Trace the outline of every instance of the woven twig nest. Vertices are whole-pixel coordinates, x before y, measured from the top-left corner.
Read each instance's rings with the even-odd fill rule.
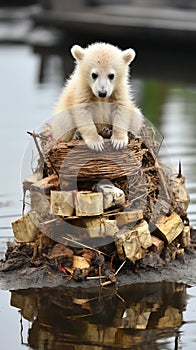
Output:
[[[126,148],[117,151],[112,148],[110,140],[104,139],[104,152],[98,152],[90,150],[82,140],[73,140],[70,142],[58,142],[52,146],[46,156],[46,161],[49,173],[56,172],[59,177],[59,182],[61,190],[72,189],[78,188],[80,190],[92,189],[92,185],[97,183],[102,180],[108,179],[124,191],[127,201],[127,207],[130,209],[140,208],[145,211],[147,216],[153,211],[152,206],[160,202],[160,208],[164,207],[168,213],[172,204],[172,196],[170,176],[168,174],[164,165],[159,163],[154,151],[157,146],[157,142],[151,138],[146,137],[146,129],[142,137],[129,139],[129,143]]]
[[[111,179],[120,178],[126,176],[134,176],[140,171],[141,163],[144,154],[146,150],[141,148],[141,140],[137,139],[132,139],[127,148],[118,151],[114,150],[108,140],[105,141],[105,147],[103,152],[98,152],[90,150],[83,141],[72,141],[67,143],[61,142],[52,147],[48,155],[48,165],[52,164],[56,171],[64,178],[71,178],[77,175],[81,181],[87,181],[91,179],[104,179],[106,178]]]

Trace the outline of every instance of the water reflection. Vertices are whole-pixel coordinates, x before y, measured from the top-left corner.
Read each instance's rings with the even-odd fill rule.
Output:
[[[161,349],[164,341],[164,349],[168,349],[166,344],[170,344],[170,349],[178,349],[178,330],[183,322],[183,312],[186,308],[186,289],[185,285],[173,283],[166,283],[162,284],[144,284],[121,288],[120,290],[112,289],[103,289],[101,292],[96,290],[67,290],[63,287],[53,288],[34,289],[15,291],[11,292],[11,305],[19,309],[21,314],[21,342],[25,343],[23,336],[23,318],[31,322],[28,331],[28,345],[33,349],[38,350],[86,350],[90,349],[94,350],[101,349]]]

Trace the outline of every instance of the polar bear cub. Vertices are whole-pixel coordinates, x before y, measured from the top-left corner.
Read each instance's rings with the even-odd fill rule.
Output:
[[[133,60],[135,56],[135,51],[130,48],[123,51],[113,45],[104,43],[94,43],[85,48],[75,45],[72,47],[71,52],[76,61],[75,69],[73,73],[63,89],[57,102],[55,110],[56,115],[52,124],[53,128],[54,137],[58,135],[66,141],[70,141],[73,138],[75,131],[78,131],[89,148],[101,152],[104,148],[104,140],[99,133],[105,127],[112,126],[112,132],[111,141],[113,148],[118,149],[124,148],[128,143],[128,130],[136,135],[139,133],[143,120],[142,114],[133,102],[128,79],[129,65]]]

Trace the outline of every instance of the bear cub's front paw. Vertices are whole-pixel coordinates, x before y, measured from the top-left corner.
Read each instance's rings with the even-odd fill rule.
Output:
[[[89,149],[94,150],[98,152],[99,152],[103,151],[104,147],[104,142],[103,138],[99,135],[97,136],[99,136],[98,140],[85,140],[85,142],[87,145]]]
[[[112,136],[111,139],[111,143],[114,149],[118,150],[124,148],[128,145],[128,137],[127,135],[122,138],[116,138]]]

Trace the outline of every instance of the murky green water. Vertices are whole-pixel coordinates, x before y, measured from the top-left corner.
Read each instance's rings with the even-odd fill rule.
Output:
[[[104,290],[100,296],[98,292],[87,293],[67,291],[62,288],[58,289],[51,289],[19,291],[0,291],[0,332],[1,348],[5,350],[20,349],[58,350],[139,349],[183,349],[194,350],[196,346],[195,324],[196,320],[196,287],[189,288],[183,285],[163,283],[161,284],[137,285],[117,291],[112,289]],[[61,88],[62,82],[59,75],[58,61],[51,62],[48,80],[41,86],[37,85],[36,78],[39,60],[25,47],[7,47],[0,46],[1,102],[0,131],[0,162],[1,166],[0,185],[0,255],[3,256],[7,240],[13,238],[10,223],[21,211],[21,189],[20,168],[24,151],[29,139],[25,131],[39,128],[50,116],[53,105]],[[191,196],[191,203],[189,209],[189,215],[192,225],[196,226],[196,85],[171,82],[161,82],[157,79],[145,81],[138,79],[132,83],[136,98],[144,113],[159,129],[164,136],[168,152],[164,153],[163,157],[170,155],[170,161],[177,169],[179,158],[182,162],[183,173],[186,177],[188,191]]]

